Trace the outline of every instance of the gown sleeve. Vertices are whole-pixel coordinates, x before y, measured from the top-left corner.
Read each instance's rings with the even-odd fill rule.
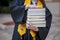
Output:
[[[25,5],[23,5],[24,1],[25,0],[13,0],[11,8],[11,15],[14,21],[15,22],[22,23],[24,22],[22,22],[23,18],[23,17],[25,13]]]
[[[48,16],[46,16],[46,27],[40,27],[39,30],[39,35],[42,40],[45,40],[48,34],[49,30],[51,26],[52,19],[52,15],[51,14]],[[47,12],[46,10],[46,14],[49,13],[51,12]]]
[[[49,30],[51,26],[52,19],[52,15],[48,8],[47,8],[45,3],[44,0],[40,1],[42,2],[44,7],[46,10],[46,27],[40,27],[39,30],[39,35],[41,39],[41,40],[45,40],[48,34]]]

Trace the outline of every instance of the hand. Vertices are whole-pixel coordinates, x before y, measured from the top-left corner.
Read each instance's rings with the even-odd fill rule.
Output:
[[[39,8],[37,9],[41,8],[43,8],[35,5],[29,5],[29,8],[32,9],[36,9]]]
[[[33,24],[28,24],[28,28],[26,29],[30,29],[34,31],[38,31],[38,28],[37,27],[32,25]]]
[[[25,8],[26,11],[29,7],[29,5],[26,5]]]

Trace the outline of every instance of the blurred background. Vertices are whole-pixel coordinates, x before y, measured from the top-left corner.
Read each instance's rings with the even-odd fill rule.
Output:
[[[14,23],[11,17],[10,12],[10,8],[12,1],[13,0],[0,0],[0,40],[12,40],[12,36],[14,28]],[[60,40],[60,0],[45,0],[46,4],[46,5],[49,9],[51,12],[53,16],[52,23],[49,33],[46,39],[47,40]]]

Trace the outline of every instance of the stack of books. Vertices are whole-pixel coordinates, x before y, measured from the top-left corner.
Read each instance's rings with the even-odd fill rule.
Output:
[[[45,16],[46,15],[45,12],[45,8],[40,8],[42,9],[28,9],[27,14],[27,18],[26,25],[27,27],[29,23],[30,25],[30,23],[37,27],[46,27],[46,23]]]

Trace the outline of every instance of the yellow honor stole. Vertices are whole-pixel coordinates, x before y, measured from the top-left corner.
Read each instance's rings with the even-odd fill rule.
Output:
[[[17,30],[20,36],[21,40],[22,40],[22,36],[26,33],[26,24],[18,24],[18,29]],[[33,40],[36,40],[36,33],[32,30],[30,30],[30,33],[33,38]],[[24,5],[30,5],[31,4],[31,0],[25,0]],[[38,0],[37,5],[37,6],[42,7],[43,7],[43,5],[41,1],[39,0]]]
[[[26,33],[26,24],[18,24],[18,29],[17,30],[20,36],[20,39],[22,40],[22,36]]]

